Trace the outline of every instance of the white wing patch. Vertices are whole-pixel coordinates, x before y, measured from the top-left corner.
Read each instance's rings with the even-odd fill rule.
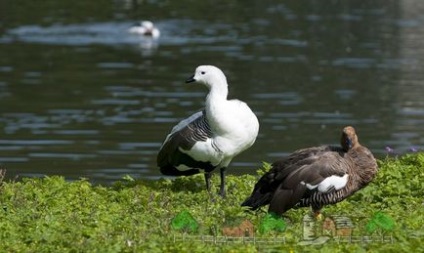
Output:
[[[213,148],[212,143],[212,139],[207,139],[206,141],[196,142],[193,147],[189,150],[185,150],[180,147],[179,148],[180,151],[188,155],[192,158],[197,161],[206,162],[210,162],[213,166],[217,166],[223,159],[224,157],[222,153],[218,152]]]
[[[317,188],[319,192],[323,192],[323,193],[327,192],[331,189],[339,190],[346,186],[348,179],[349,175],[347,174],[346,174],[342,176],[342,177],[334,175],[331,176],[326,178],[318,184],[314,185],[301,181],[301,184],[306,186],[309,190],[313,190]]]

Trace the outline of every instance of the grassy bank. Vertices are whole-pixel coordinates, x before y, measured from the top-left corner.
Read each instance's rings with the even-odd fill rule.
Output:
[[[250,175],[238,176],[228,176],[228,198],[222,199],[217,196],[212,202],[204,189],[204,181],[201,175],[173,180],[140,181],[127,178],[108,187],[91,185],[87,180],[68,182],[60,177],[50,177],[39,179],[24,179],[18,182],[2,182],[0,189],[0,252],[201,252],[264,252],[276,250],[280,252],[334,252],[339,251],[352,252],[424,252],[424,153],[408,155],[394,159],[388,159],[379,162],[380,170],[376,179],[369,186],[344,202],[324,208],[324,216],[342,216],[349,217],[353,224],[353,235],[361,237],[359,242],[339,241],[334,237],[319,245],[304,245],[303,218],[310,210],[306,208],[289,211],[284,219],[285,230],[270,229],[265,233],[261,227],[264,222],[265,212],[246,212],[239,205],[249,194],[258,177]],[[254,239],[222,237],[224,228],[234,228],[247,219],[253,226],[255,234]],[[179,229],[171,224],[180,213],[189,213],[197,226],[193,229]],[[390,226],[372,226],[378,212],[391,221]],[[390,238],[390,241],[364,240],[375,237]],[[217,175],[213,180],[213,184],[217,186],[219,182]]]

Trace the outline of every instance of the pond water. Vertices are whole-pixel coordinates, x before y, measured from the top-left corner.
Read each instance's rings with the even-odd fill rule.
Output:
[[[254,146],[233,160],[229,173],[254,173],[263,161],[270,162],[299,148],[323,144],[337,144],[342,126],[353,125],[357,130],[361,143],[369,147],[378,158],[386,157],[389,147],[395,155],[424,149],[424,102],[423,98],[424,54],[424,3],[417,1],[330,1],[324,5],[318,1],[286,1],[282,4],[275,1],[182,1],[100,0],[77,3],[69,0],[36,2],[27,0],[16,3],[10,0],[0,2],[0,164],[7,169],[8,177],[62,175],[71,180],[83,177],[97,183],[109,183],[128,175],[138,178],[157,178],[161,176],[155,164],[157,152],[166,135],[177,122],[202,108],[207,91],[204,86],[183,83],[199,64],[212,64],[221,68],[229,79],[230,97],[246,101],[258,116],[261,125],[260,134]],[[144,19],[152,20],[161,30],[161,37],[156,41],[128,34],[126,30],[135,22]]]

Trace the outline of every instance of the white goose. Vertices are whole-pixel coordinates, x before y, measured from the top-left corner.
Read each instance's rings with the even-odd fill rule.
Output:
[[[135,24],[135,25],[128,29],[128,31],[129,33],[138,34],[145,36],[149,36],[155,39],[160,37],[160,30],[150,21],[142,21]]]
[[[228,86],[226,78],[224,74],[219,68],[209,65],[203,65],[196,68],[194,75],[186,81],[186,83],[195,82],[203,84],[209,89],[204,109],[183,120],[174,127],[171,132],[166,138],[159,152],[157,159],[157,163],[163,175],[179,176],[183,175],[187,176],[199,173],[203,169],[205,173],[206,188],[210,193],[210,178],[214,169],[219,168],[221,180],[220,191],[220,195],[225,197],[226,193],[225,186],[225,173],[226,169],[234,157],[242,152],[252,146],[256,139],[259,129],[259,123],[257,118],[247,104],[239,100],[227,100],[228,90]]]

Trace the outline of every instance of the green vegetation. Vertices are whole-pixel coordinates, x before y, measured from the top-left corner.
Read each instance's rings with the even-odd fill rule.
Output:
[[[372,233],[379,229],[383,230],[384,231],[392,231],[394,227],[395,224],[393,220],[383,213],[381,212],[377,212],[366,225],[367,232]]]
[[[199,226],[197,222],[190,213],[189,211],[185,210],[178,214],[172,219],[171,224],[171,228],[175,230],[181,230],[189,232],[196,232]]]
[[[260,234],[266,234],[271,231],[276,231],[283,232],[287,226],[283,219],[279,217],[272,213],[268,214],[266,214],[261,220],[261,222],[259,226],[259,230]]]
[[[0,252],[200,252],[252,252],[272,250],[285,252],[424,252],[424,179],[424,153],[406,155],[399,158],[388,158],[379,162],[380,170],[377,177],[370,185],[347,200],[335,205],[326,207],[323,211],[324,216],[343,215],[351,218],[356,227],[352,234],[370,236],[378,234],[391,235],[394,243],[380,242],[347,242],[339,243],[331,239],[320,245],[299,246],[302,239],[302,217],[311,210],[304,208],[287,212],[283,223],[266,231],[262,228],[263,234],[259,233],[261,225],[272,220],[265,212],[252,212],[243,210],[239,204],[249,195],[258,177],[250,175],[228,176],[228,196],[225,200],[216,196],[212,202],[204,187],[204,180],[202,175],[178,178],[174,180],[138,181],[128,177],[112,186],[93,186],[86,179],[68,183],[61,177],[52,177],[27,179],[17,182],[3,182],[0,188]],[[217,243],[189,239],[175,240],[186,236],[215,236],[222,235],[222,227],[231,222],[249,220],[255,227],[257,236],[263,238],[285,237],[284,243],[235,242]],[[213,177],[213,185],[219,185],[218,177]]]

